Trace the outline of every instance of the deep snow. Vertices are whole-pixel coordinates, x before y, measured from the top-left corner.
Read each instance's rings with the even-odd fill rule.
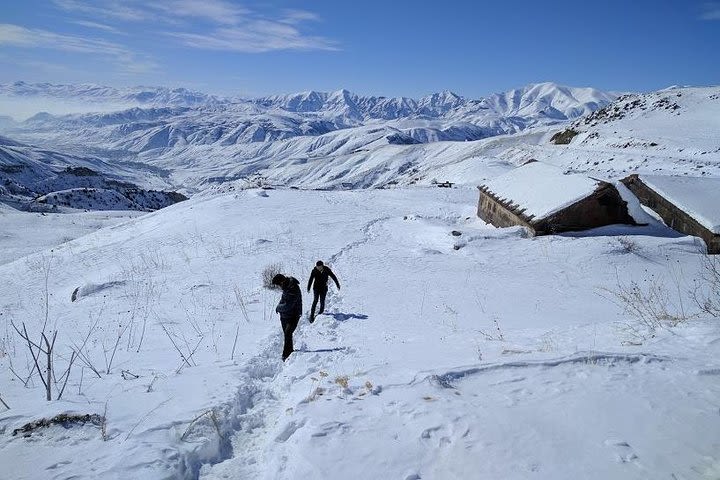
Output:
[[[685,288],[700,272],[703,259],[695,239],[676,235],[663,227],[620,227],[582,235],[527,238],[522,228],[492,229],[475,217],[475,189],[409,189],[338,192],[255,190],[192,199],[10,263],[0,266],[3,323],[0,394],[12,409],[0,413],[0,458],[9,478],[332,478],[603,478],[716,478],[719,473],[720,328],[716,320],[699,317],[640,341],[629,333],[633,322],[608,292],[632,280],[658,279],[673,300],[676,284],[687,308]],[[303,319],[296,335],[296,352],[282,364],[279,321],[272,311],[279,295],[261,288],[261,271],[275,261],[304,283],[316,259],[324,259],[339,276],[343,289],[329,294],[327,313],[312,325]],[[37,379],[27,389],[7,370],[11,359],[17,372],[28,372],[24,345],[7,324],[26,322],[31,333],[41,325],[45,266],[49,264],[50,329],[58,329],[59,368],[64,368],[71,343],[78,347],[98,319],[84,352],[101,374],[99,379],[81,362],[76,364],[62,401],[46,402]],[[107,442],[97,426],[46,428],[27,438],[11,436],[12,430],[33,419],[66,411],[107,415]],[[108,373],[105,351],[111,350],[121,332],[119,347]],[[171,343],[171,337],[186,357],[194,350],[187,366]],[[631,248],[605,233],[626,234]],[[239,331],[235,355],[231,360],[236,327]],[[80,286],[75,303],[70,296]]]

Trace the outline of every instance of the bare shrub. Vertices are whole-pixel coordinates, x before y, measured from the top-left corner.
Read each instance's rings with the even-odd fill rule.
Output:
[[[348,390],[349,388],[349,377],[346,375],[342,376],[337,376],[335,379],[335,383],[339,385],[343,390]]]
[[[186,441],[189,436],[191,435],[193,426],[200,422],[202,419],[206,418],[210,420],[216,432],[221,439],[223,437],[217,416],[214,410],[207,410],[194,418],[189,424],[185,431],[181,437],[181,441]]]
[[[490,332],[486,332],[482,330],[478,330],[480,334],[484,336],[486,340],[499,341],[504,341],[505,339],[499,324],[497,316],[493,316],[494,329]]]
[[[622,236],[614,239],[617,241],[618,245],[617,251],[620,253],[627,254],[634,253],[638,252],[640,248],[637,242],[629,237]]]
[[[653,336],[658,329],[674,327],[696,316],[687,312],[684,305],[680,281],[677,276],[673,276],[674,287],[669,289],[663,281],[653,275],[638,282],[633,280],[628,283],[623,283],[618,279],[616,289],[602,289],[608,294],[606,298],[622,308],[629,317],[629,321],[624,324],[623,330],[635,338],[644,339]]]
[[[693,287],[691,291],[691,297],[701,311],[715,318],[720,318],[720,259],[717,257],[713,257],[706,255],[703,261],[703,270],[699,279],[693,280]]]
[[[74,349],[67,364],[66,370],[59,378],[55,373],[55,345],[58,333],[57,330],[51,336],[44,331],[40,332],[40,339],[37,343],[33,341],[24,323],[22,325],[22,330],[13,323],[12,326],[20,337],[25,341],[33,362],[27,379],[25,385],[36,372],[44,387],[47,401],[52,401],[53,384],[57,393],[56,399],[60,399],[63,394],[69,378],[71,369],[74,362],[77,357]]]
[[[269,289],[275,290],[279,288],[279,287],[273,284],[272,280],[276,275],[281,273],[283,269],[282,263],[274,263],[266,266],[262,273],[262,284],[264,288]]]
[[[53,398],[53,385],[56,393],[56,399],[61,399],[69,379],[73,364],[78,357],[77,351],[71,349],[69,359],[57,354],[55,347],[58,330],[48,330],[48,324],[50,319],[49,300],[50,296],[49,287],[49,281],[52,261],[52,257],[43,255],[33,263],[29,261],[28,266],[37,271],[42,275],[44,282],[42,310],[42,328],[37,336],[30,334],[25,323],[21,323],[22,329],[10,321],[12,327],[25,344],[32,361],[29,367],[29,372],[23,383],[26,387],[31,379],[36,373],[44,387],[46,400],[50,402]],[[66,361],[66,369],[59,377],[55,371],[58,358]],[[22,380],[10,361],[10,371],[19,379]]]
[[[190,367],[197,366],[193,357],[200,345],[204,337],[200,336],[194,347],[191,347],[186,337],[181,330],[180,334],[170,330],[166,324],[160,321],[158,323],[169,339],[172,345],[179,355],[182,361],[176,370],[178,374],[186,366]],[[178,343],[180,338],[182,339],[187,352],[184,351]]]
[[[127,331],[131,324],[127,323],[124,326],[122,320],[118,324],[117,333],[114,344],[112,347],[107,347],[103,341],[102,343],[103,347],[103,351],[105,358],[106,369],[105,373],[110,375],[113,362],[119,345],[122,338]]]
[[[247,309],[247,303],[239,287],[236,284],[233,288],[237,302],[243,317],[247,323],[251,323]],[[238,339],[240,327],[240,322],[237,322],[236,329],[232,349],[231,356],[231,360],[234,360],[234,357]]]

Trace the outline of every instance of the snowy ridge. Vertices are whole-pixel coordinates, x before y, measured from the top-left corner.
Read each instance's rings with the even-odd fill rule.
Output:
[[[14,83],[0,84],[0,95],[4,96],[25,97],[44,97],[68,100],[77,100],[94,103],[113,102],[136,102],[140,104],[186,106],[213,103],[222,101],[217,97],[183,88],[151,87],[138,87],[121,89],[93,84],[70,84],[30,83],[19,81]]]
[[[685,87],[643,94],[624,95],[616,101],[589,115],[576,120],[566,127],[547,130],[551,135],[509,148],[496,155],[500,158],[519,165],[530,159],[538,159],[558,166],[566,170],[590,174],[603,179],[617,180],[630,174],[702,177],[720,177],[720,145],[718,133],[720,129],[720,87]],[[570,144],[552,145],[549,139],[557,132],[570,132]]]
[[[615,100],[617,95],[590,88],[571,88],[551,83],[541,83],[510,91],[503,94],[496,94],[487,99],[487,103],[492,109],[503,116],[522,117],[533,115],[538,115],[562,120],[580,117],[593,112]]]
[[[540,123],[547,119],[558,121],[575,118],[591,112],[613,101],[616,95],[589,88],[572,88],[550,83],[542,83],[495,94],[487,98],[475,100],[466,99],[450,91],[445,91],[428,95],[417,100],[405,97],[362,97],[346,90],[341,90],[329,93],[312,91],[295,94],[259,98],[256,103],[265,107],[278,108],[292,112],[312,112],[328,114],[356,121],[374,119],[392,120],[411,117],[434,118],[461,118],[471,123],[488,116],[526,118],[525,124]]]

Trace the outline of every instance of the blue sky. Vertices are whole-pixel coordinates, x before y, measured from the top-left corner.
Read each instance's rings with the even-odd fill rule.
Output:
[[[310,2],[286,0],[241,1],[227,0],[6,0],[0,18],[0,82],[18,81],[65,83],[96,83],[114,86],[147,85],[183,86],[212,93],[254,96],[312,90],[330,91],[345,88],[361,94],[416,97],[446,89],[474,98],[536,82],[551,81],[567,85],[623,91],[648,91],[672,85],[714,85],[720,82],[720,1],[671,0],[541,1],[363,1],[321,0]]]

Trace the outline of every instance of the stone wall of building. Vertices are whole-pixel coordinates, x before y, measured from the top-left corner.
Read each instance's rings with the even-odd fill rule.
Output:
[[[640,201],[644,205],[650,208],[658,214],[669,227],[686,234],[702,238],[706,242],[708,254],[720,254],[720,235],[715,234],[702,225],[688,214],[643,183],[641,179],[636,175],[632,175],[622,180],[622,181]]]

